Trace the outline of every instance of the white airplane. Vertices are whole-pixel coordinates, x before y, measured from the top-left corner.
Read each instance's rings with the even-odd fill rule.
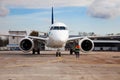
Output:
[[[25,36],[25,38],[21,39],[19,45],[20,49],[24,52],[27,52],[32,51],[35,45],[34,46],[34,41],[33,41],[34,39],[41,40],[45,43],[47,47],[56,48],[57,48],[56,55],[58,55],[56,56],[61,55],[60,48],[64,47],[65,45],[68,41],[72,41],[77,40],[81,48],[80,47],[81,51],[88,52],[93,50],[94,46],[94,44],[92,40],[86,37],[85,38],[81,37],[77,37],[69,38],[69,32],[68,28],[64,23],[58,22],[54,23],[53,10],[53,6],[52,8],[52,21],[51,19],[52,23],[51,21],[52,24],[50,28],[48,33],[48,37],[46,38],[31,36]],[[39,49],[38,52],[39,54]]]
[[[1,35],[4,36],[8,36],[21,37],[25,37],[21,39],[19,43],[19,48],[24,52],[28,52],[33,50],[33,55],[35,51],[34,50],[34,45],[35,47],[34,40],[40,40],[44,42],[47,47],[56,48],[57,48],[56,55],[56,56],[60,55],[59,56],[61,55],[60,48],[64,47],[67,42],[70,41],[79,41],[77,42],[80,46],[81,51],[86,52],[92,51],[94,47],[94,44],[92,40],[86,37],[75,37],[69,38],[69,32],[68,28],[64,23],[58,22],[54,23],[53,6],[52,9],[52,18],[51,22],[52,24],[49,30],[47,38],[38,37],[32,36],[16,35]],[[38,49],[37,51],[39,55],[40,50]]]

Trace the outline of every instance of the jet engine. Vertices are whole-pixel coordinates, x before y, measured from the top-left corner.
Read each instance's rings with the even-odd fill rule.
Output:
[[[79,43],[81,51],[86,52],[92,51],[94,47],[94,44],[92,40],[88,38],[84,38],[80,40]]]
[[[27,52],[31,51],[33,49],[34,45],[34,43],[32,39],[28,38],[25,38],[21,39],[21,40],[19,44],[19,47],[22,51]]]

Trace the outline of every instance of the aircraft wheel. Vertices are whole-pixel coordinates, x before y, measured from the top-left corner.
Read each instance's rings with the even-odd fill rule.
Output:
[[[73,49],[70,49],[70,55],[73,55]]]
[[[38,48],[37,53],[40,54],[40,49],[39,50]]]
[[[61,52],[60,51],[58,55],[59,55],[60,58],[61,56]]]
[[[59,53],[57,51],[56,53],[56,57],[58,57]]]
[[[33,49],[32,54],[35,54],[35,49]]]

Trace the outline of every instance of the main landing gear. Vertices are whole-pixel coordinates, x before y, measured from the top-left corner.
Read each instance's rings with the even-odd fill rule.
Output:
[[[61,57],[61,53],[59,48],[58,50],[57,48],[56,57]]]
[[[73,55],[74,50],[72,49],[70,49],[70,55]]]
[[[32,54],[35,54],[36,51],[38,53],[36,54],[40,54],[40,49],[33,49]]]

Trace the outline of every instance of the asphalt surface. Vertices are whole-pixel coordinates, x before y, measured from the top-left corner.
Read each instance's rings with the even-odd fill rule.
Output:
[[[0,80],[120,80],[120,52],[92,52],[85,54],[87,53],[82,53],[78,59],[77,57],[77,60],[75,55],[69,55],[69,52],[65,51],[62,51],[63,54],[62,57],[55,57],[55,51],[43,51],[42,50],[41,55],[33,55],[30,53],[24,53],[20,51],[0,51]]]

